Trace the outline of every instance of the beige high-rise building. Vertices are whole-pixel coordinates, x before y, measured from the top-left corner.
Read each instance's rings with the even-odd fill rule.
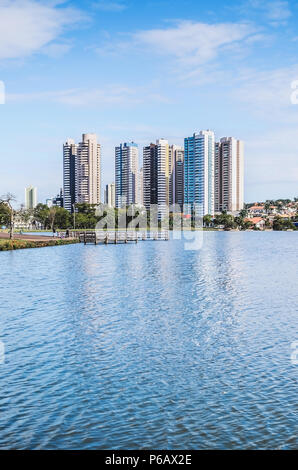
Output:
[[[243,141],[238,140],[233,137],[223,137],[215,147],[215,212],[227,211],[232,212],[236,212],[242,210],[244,206],[244,145]]]
[[[167,209],[170,203],[170,174],[171,170],[170,165],[170,158],[169,145],[167,140],[163,139],[156,140],[157,164],[157,196],[158,212],[160,220],[167,215]]]
[[[99,142],[98,144],[96,134],[83,134],[82,138],[82,142],[77,145],[77,155],[76,160],[77,164],[76,173],[77,178],[76,197],[76,202],[80,203],[97,204],[101,203],[101,148]]]
[[[27,210],[34,209],[37,205],[37,188],[32,186],[28,186],[30,187],[25,188],[25,209]]]
[[[143,205],[144,204],[143,191],[143,169],[142,167],[139,171],[138,176],[138,193],[137,202],[139,205]]]

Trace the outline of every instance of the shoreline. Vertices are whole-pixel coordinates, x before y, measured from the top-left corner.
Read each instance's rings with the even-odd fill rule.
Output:
[[[66,245],[75,244],[79,243],[79,240],[74,238],[64,239],[59,239],[55,238],[27,236],[26,238],[20,238],[20,236],[16,237],[12,240],[0,233],[0,251],[12,251],[21,249],[40,248],[48,247],[53,246],[61,246]]]

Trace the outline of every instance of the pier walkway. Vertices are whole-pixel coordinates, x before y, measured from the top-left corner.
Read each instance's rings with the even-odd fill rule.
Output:
[[[75,238],[79,238],[81,243],[88,244],[107,244],[130,243],[132,242],[137,243],[140,241],[169,240],[169,232],[165,230],[161,231],[90,231],[74,232],[70,232],[70,236]]]

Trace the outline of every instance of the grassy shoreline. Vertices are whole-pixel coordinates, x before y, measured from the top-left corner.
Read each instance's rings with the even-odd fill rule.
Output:
[[[75,239],[55,239],[48,241],[47,240],[43,241],[39,241],[23,240],[19,239],[15,240],[11,240],[1,239],[0,242],[0,251],[9,251],[21,249],[36,248],[40,248],[54,246],[59,246],[79,243],[79,240]]]

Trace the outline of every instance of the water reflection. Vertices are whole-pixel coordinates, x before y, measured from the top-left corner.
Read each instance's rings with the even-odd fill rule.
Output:
[[[209,232],[204,235],[204,245],[201,251],[185,251],[183,240],[122,245],[88,246],[78,245],[1,254],[4,276],[0,293],[2,309],[0,331],[6,347],[6,364],[0,367],[1,392],[0,401],[0,448],[37,448],[294,448],[297,444],[296,426],[297,412],[296,396],[297,370],[290,362],[290,344],[297,339],[297,239],[296,234],[215,233]]]

